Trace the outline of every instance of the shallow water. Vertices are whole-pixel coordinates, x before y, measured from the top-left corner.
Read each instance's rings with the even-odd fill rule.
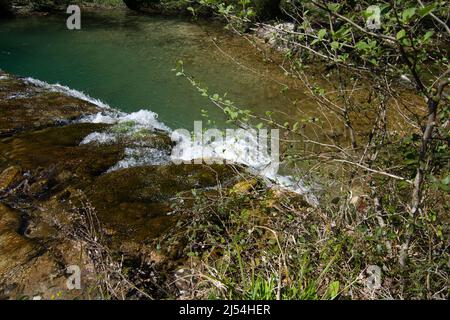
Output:
[[[210,89],[210,92],[228,93],[228,97],[239,105],[260,112],[277,109],[289,113],[287,109],[293,100],[281,92],[281,84],[266,78],[269,67],[258,59],[248,59],[249,55],[258,55],[245,40],[226,35],[221,28],[185,20],[172,19],[142,15],[126,10],[82,12],[82,30],[69,31],[65,26],[66,15],[56,16],[32,17],[0,22],[0,68],[8,72],[38,79],[51,83],[59,83],[83,92],[123,111],[132,112],[142,109],[151,110],[159,114],[159,119],[173,129],[178,128],[192,129],[194,120],[201,120],[201,109],[207,109],[212,119],[221,127],[225,123],[222,113],[197,92],[185,79],[177,77],[172,70],[178,60],[183,60],[186,71]],[[240,56],[244,56],[253,63],[252,72],[236,63]],[[237,57],[234,61],[215,46],[213,39],[232,56]]]

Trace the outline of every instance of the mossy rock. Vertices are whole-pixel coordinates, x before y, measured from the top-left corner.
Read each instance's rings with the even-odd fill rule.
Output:
[[[87,114],[92,114],[100,111],[100,108],[86,101],[57,92],[50,92],[46,89],[27,82],[24,79],[18,78],[0,71],[0,136],[10,135],[21,131],[63,124]]]
[[[19,134],[5,139],[0,143],[0,147],[8,162],[19,164],[24,171],[28,171],[31,176],[29,183],[33,184],[38,183],[33,190],[48,191],[50,195],[70,184],[76,186],[82,186],[89,183],[97,176],[105,172],[112,166],[123,158],[123,146],[118,144],[97,146],[85,145],[79,145],[85,136],[98,130],[104,129],[106,125],[85,123],[81,124],[74,124],[61,127],[55,127]]]
[[[107,228],[114,230],[114,243],[118,244],[126,240],[141,241],[153,239],[168,230],[180,217],[168,215],[172,210],[172,205],[177,194],[195,189],[213,188],[219,184],[226,185],[234,175],[232,169],[223,165],[208,166],[204,165],[168,165],[166,166],[154,166],[136,167],[110,172],[97,178],[93,184],[84,190],[96,209],[100,221]]]

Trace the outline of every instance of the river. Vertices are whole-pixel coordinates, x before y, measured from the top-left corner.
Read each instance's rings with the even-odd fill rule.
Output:
[[[202,120],[202,109],[208,110],[209,116],[219,126],[223,126],[225,119],[221,111],[215,107],[183,78],[176,77],[173,70],[179,60],[183,60],[185,69],[213,93],[225,94],[240,107],[259,112],[270,110],[292,115],[292,103],[299,95],[283,93],[282,74],[275,66],[263,62],[257,51],[246,40],[226,34],[221,27],[210,23],[194,22],[185,19],[167,18],[143,15],[125,10],[82,11],[81,30],[68,30],[66,26],[66,15],[35,16],[0,22],[0,68],[8,72],[22,76],[31,77],[51,83],[58,83],[83,92],[125,112],[134,112],[142,109],[151,110],[159,115],[159,119],[173,129],[178,128],[192,129],[194,120]]]

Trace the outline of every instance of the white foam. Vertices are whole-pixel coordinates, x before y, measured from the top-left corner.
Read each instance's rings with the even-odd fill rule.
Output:
[[[125,148],[125,158],[121,160],[107,171],[109,172],[127,168],[140,166],[151,165],[166,165],[170,163],[170,157],[167,151],[163,150],[159,150],[154,148]]]
[[[116,142],[120,139],[126,138],[130,143],[124,151],[125,157],[107,171],[109,172],[132,167],[150,165],[161,165],[170,163],[168,151],[148,147],[134,135],[144,130],[146,132],[153,132],[157,130],[169,132],[169,128],[157,120],[158,114],[148,110],[142,110],[129,114],[113,110],[106,110],[106,112],[100,112],[96,114],[83,117],[79,122],[98,123],[104,123],[114,125],[105,132],[94,132],[85,137],[80,144],[111,144]]]
[[[28,96],[28,94],[24,93],[14,93],[12,94],[11,94],[4,99],[8,100],[21,99],[29,97]]]
[[[191,137],[174,130],[172,134],[172,140],[176,143],[171,158],[174,161],[178,161],[188,162],[197,159],[209,159],[217,163],[234,163],[244,165],[248,167],[250,172],[256,175],[263,177],[269,185],[278,186],[295,193],[304,195],[309,204],[313,206],[318,206],[318,199],[304,183],[301,179],[296,179],[291,176],[278,174],[278,163],[274,163],[279,159],[274,159],[265,152],[261,152],[259,146],[259,141],[251,138],[251,136],[244,137],[237,135],[226,137],[223,142],[213,142],[208,144],[206,149],[201,143],[193,143]]]
[[[80,144],[80,145],[91,144],[99,144],[97,145],[104,144],[110,144],[116,141],[116,137],[110,133],[102,132],[93,132],[84,138]]]
[[[126,122],[133,121],[138,129],[141,128],[146,128],[152,130],[160,130],[170,132],[170,128],[165,125],[157,120],[159,115],[149,110],[140,110],[140,111],[129,114],[123,117],[120,117],[119,122]]]
[[[279,175],[270,157],[260,152],[255,152],[258,148],[258,142],[247,138],[228,137],[222,142],[211,142],[206,151],[201,145],[195,145],[191,143],[190,137],[173,132],[172,139],[176,142],[175,153],[178,160],[187,161],[197,159],[219,159],[244,165],[248,167],[250,171],[263,177],[270,184],[276,185],[296,193],[304,195],[310,204],[314,206],[318,206],[318,200],[301,180],[288,176]],[[117,125],[124,123],[131,123],[130,127],[124,132],[119,133],[109,132],[94,132],[84,138],[81,144],[108,144],[116,142],[120,135],[132,135],[140,130],[145,129],[152,131],[161,130],[169,133],[173,131],[164,124],[158,121],[158,114],[148,110],[142,110],[131,113],[125,113],[112,108],[107,104],[84,93],[59,84],[52,84],[32,78],[24,78],[26,82],[53,92],[59,92],[91,103],[105,109],[101,112],[83,117],[77,121],[88,123],[103,123]],[[138,166],[149,165],[160,165],[167,164],[174,160],[166,151],[142,146],[137,142],[125,149],[125,158],[109,169],[111,171]],[[1,76],[0,79],[3,79],[8,76]]]
[[[141,110],[136,112],[130,113],[126,113],[114,110],[108,110],[105,112],[100,112],[96,114],[86,116],[80,119],[79,122],[96,123],[114,124],[129,123],[134,123],[130,131],[135,132],[142,129],[147,129],[152,131],[157,130],[165,131],[170,133],[170,128],[158,121],[158,115],[152,111],[146,110]]]
[[[86,94],[80,91],[72,89],[66,86],[61,85],[57,83],[55,84],[50,84],[44,81],[39,80],[29,77],[24,79],[25,82],[45,89],[51,92],[59,92],[67,95],[73,97],[89,102],[102,108],[108,109],[111,107],[99,99],[93,98]]]
[[[172,159],[175,160],[188,161],[196,159],[216,159],[216,162],[222,162],[243,164],[260,172],[270,170],[272,159],[266,154],[260,151],[258,147],[258,141],[249,136],[245,137],[239,134],[231,135],[226,136],[223,141],[213,141],[204,145],[200,143],[193,143],[190,136],[185,135],[175,130],[171,136],[173,141],[176,142]]]
[[[123,113],[115,112],[119,114],[116,115],[112,112],[98,112],[98,113],[90,115],[85,116],[79,120],[79,122],[84,123],[94,123],[99,124],[97,123],[112,124],[117,123],[117,118]]]
[[[108,170],[113,171],[137,166],[152,165],[161,165],[176,161],[189,162],[196,159],[208,159],[217,163],[236,163],[248,167],[250,172],[264,178],[269,185],[281,187],[292,192],[304,195],[308,202],[314,206],[318,206],[318,200],[301,179],[278,174],[278,165],[274,165],[273,159],[265,152],[259,152],[258,141],[248,136],[233,135],[228,136],[222,141],[214,141],[208,144],[206,149],[203,145],[192,143],[191,136],[181,134],[177,131],[172,131],[171,138],[176,144],[170,156],[164,151],[146,147],[135,141],[125,151],[125,158]],[[97,132],[89,134],[80,144],[94,143],[101,144],[108,144],[116,142],[122,136],[131,136],[139,130],[146,129],[151,131],[160,130],[170,133],[171,129],[159,122],[156,113],[146,110],[142,110],[137,112],[128,114],[119,111],[104,113],[100,113],[84,117],[81,121],[85,122],[113,124],[114,125],[127,124],[126,130],[119,133],[113,131],[101,133]]]

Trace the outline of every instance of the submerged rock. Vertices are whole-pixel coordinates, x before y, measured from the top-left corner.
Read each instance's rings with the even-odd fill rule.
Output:
[[[0,147],[4,150],[6,161],[19,163],[23,170],[30,171],[31,176],[37,175],[41,179],[46,179],[55,180],[61,182],[75,178],[79,180],[90,179],[90,177],[99,175],[105,172],[113,165],[123,157],[123,146],[117,144],[107,146],[79,145],[85,135],[105,127],[105,125],[97,124],[72,124],[60,127],[51,127],[18,134],[1,140]]]

